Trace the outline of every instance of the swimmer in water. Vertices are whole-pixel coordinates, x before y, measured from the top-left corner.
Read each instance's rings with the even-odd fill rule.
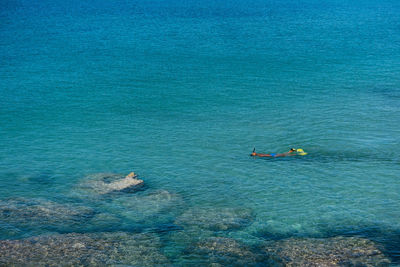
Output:
[[[262,157],[281,157],[292,156],[296,155],[296,153],[292,153],[297,151],[296,149],[292,148],[287,152],[283,153],[271,153],[267,154],[257,153],[256,154],[255,149],[254,147],[252,154],[249,156],[252,156],[257,157],[255,156]]]

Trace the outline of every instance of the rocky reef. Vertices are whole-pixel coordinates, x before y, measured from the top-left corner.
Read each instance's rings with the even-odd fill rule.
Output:
[[[190,258],[194,258],[198,261],[202,262],[209,266],[270,266],[267,255],[261,253],[257,253],[249,247],[242,244],[238,241],[230,238],[220,237],[212,237],[207,239],[199,241],[199,242],[191,246],[187,249],[187,253],[190,254]],[[185,259],[189,266],[190,265],[189,260]]]
[[[82,191],[83,195],[87,195],[87,193],[97,195],[103,195],[108,194],[114,192],[134,192],[138,190],[145,185],[144,184],[143,180],[137,178],[137,175],[132,172],[126,176],[120,175],[121,174],[103,173],[93,174],[85,177],[82,183],[78,187],[77,191]]]
[[[0,221],[7,224],[8,227],[27,228],[40,228],[55,229],[59,227],[65,228],[72,227],[79,227],[82,223],[91,219],[95,213],[91,208],[83,206],[66,203],[62,204],[47,200],[37,199],[14,198],[12,199],[0,200]]]
[[[42,199],[13,198],[0,200],[0,236],[9,240],[0,240],[0,266],[114,266],[191,266],[195,265],[206,266],[387,266],[391,263],[378,244],[365,238],[339,236],[319,239],[321,232],[311,238],[294,238],[293,232],[273,236],[264,231],[262,235],[255,236],[249,247],[249,237],[251,228],[257,225],[252,208],[233,208],[206,206],[195,206],[188,209],[182,196],[165,190],[140,190],[144,184],[133,172],[126,176],[101,173],[88,176],[72,191],[78,195],[78,203],[87,203],[90,207],[69,203],[59,203]],[[33,235],[38,235],[27,239],[11,240]],[[301,232],[300,228],[293,226],[294,230]],[[247,240],[245,245],[239,240]]]
[[[161,244],[159,238],[151,234],[135,234],[119,232],[115,233],[79,234],[75,233],[60,235],[41,236],[20,240],[6,240],[0,241],[0,266],[23,266],[27,265],[32,266],[94,266],[119,265],[142,266],[155,266],[157,265],[168,266],[170,261],[160,252]]]
[[[388,266],[390,261],[381,251],[377,244],[370,240],[358,237],[345,237],[339,236],[331,238],[292,238],[268,243],[262,250],[277,262],[285,266]]]
[[[238,229],[242,228],[248,225],[253,222],[255,217],[252,210],[243,208],[193,208],[183,213],[180,217],[178,217],[175,223],[187,227],[195,227],[207,230],[218,231],[222,231]]]

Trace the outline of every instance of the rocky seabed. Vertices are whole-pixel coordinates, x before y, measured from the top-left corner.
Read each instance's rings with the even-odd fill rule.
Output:
[[[195,266],[380,266],[389,266],[391,262],[385,254],[382,246],[370,240],[358,236],[349,237],[339,236],[327,238],[289,238],[273,241],[260,239],[257,245],[250,246],[239,240],[229,237],[229,233],[245,229],[255,221],[255,214],[248,208],[223,208],[215,207],[193,208],[187,207],[184,200],[180,195],[163,190],[154,190],[145,187],[144,182],[133,173],[126,176],[100,173],[88,176],[74,189],[72,195],[82,197],[94,205],[85,206],[81,204],[69,203],[59,203],[42,199],[31,199],[17,198],[0,200],[0,234],[7,239],[0,240],[0,266]],[[30,237],[21,236],[22,232],[30,232]]]

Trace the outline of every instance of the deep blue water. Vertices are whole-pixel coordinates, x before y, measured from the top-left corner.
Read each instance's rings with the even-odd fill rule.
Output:
[[[149,190],[162,189],[178,194],[187,205],[176,212],[176,216],[188,209],[211,207],[243,207],[255,213],[255,222],[244,228],[226,234],[252,245],[262,239],[298,236],[327,236],[337,234],[358,233],[385,244],[394,262],[399,260],[400,200],[400,2],[392,0],[326,1],[180,1],[46,1],[4,0],[0,8],[0,198],[20,197],[50,199],[61,203],[75,199],[78,194],[74,189],[88,174],[110,172],[125,174],[135,170],[145,182]],[[254,146],[258,152],[286,152],[290,147],[303,148],[308,156],[268,160],[248,157]],[[11,236],[4,231],[1,239],[35,235],[34,231],[21,229],[18,236]],[[107,212],[124,212],[123,206],[111,205]],[[87,201],[86,205],[102,210],[103,206]],[[153,220],[141,224],[143,228],[155,226]]]

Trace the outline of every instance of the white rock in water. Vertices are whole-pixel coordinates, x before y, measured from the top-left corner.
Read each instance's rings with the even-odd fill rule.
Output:
[[[129,190],[130,191],[134,191],[138,189],[144,185],[144,181],[140,179],[137,179],[137,175],[132,172],[124,178],[120,178],[120,175],[110,174],[98,174],[90,176],[88,180],[81,186],[87,189],[92,190],[96,193],[101,194],[107,194],[113,192]]]
[[[102,184],[104,190],[103,194],[108,193],[114,191],[121,191],[129,188],[130,189],[136,189],[142,187],[144,184],[143,180],[137,179],[137,175],[136,175],[132,172],[123,179],[109,183],[104,183],[103,181],[103,186]]]

